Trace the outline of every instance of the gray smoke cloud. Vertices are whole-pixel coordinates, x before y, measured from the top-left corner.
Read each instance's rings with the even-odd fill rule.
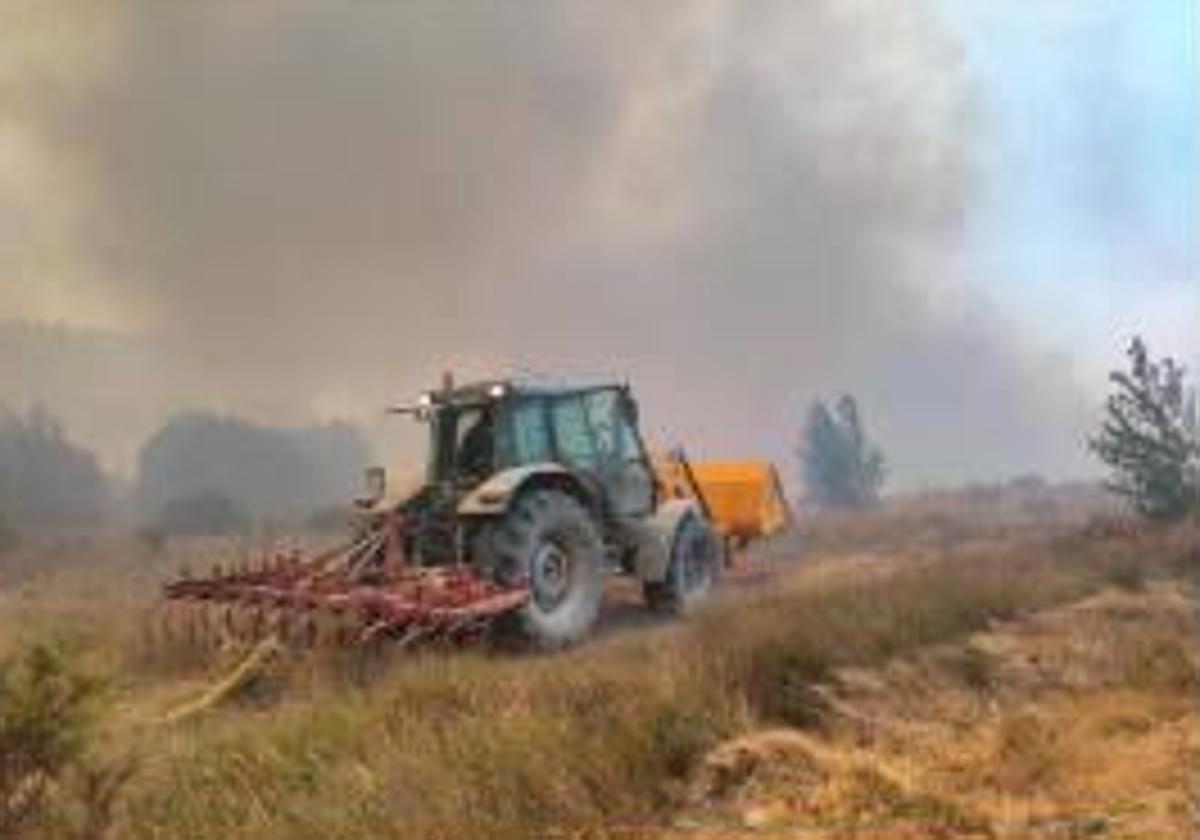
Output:
[[[313,0],[214,3],[140,3],[25,10],[25,26],[50,46],[2,76],[0,88],[44,166],[62,174],[71,225],[47,237],[79,275],[67,301],[91,301],[152,350],[164,381],[129,381],[127,398],[224,406],[262,420],[306,422],[315,415],[362,417],[435,381],[447,366],[466,376],[525,369],[557,375],[612,372],[634,381],[653,437],[680,440],[707,456],[765,455],[787,464],[808,399],[844,389],[857,394],[900,479],[911,483],[1026,470],[1068,471],[1078,466],[1078,402],[1059,361],[1044,359],[959,275],[960,234],[978,131],[956,52],[924,5],[834,0],[513,4],[484,2],[333,3]],[[12,308],[34,293],[8,287],[0,302]],[[45,213],[35,197],[6,215]]]

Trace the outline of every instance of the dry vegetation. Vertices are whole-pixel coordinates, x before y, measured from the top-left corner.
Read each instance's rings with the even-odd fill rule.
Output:
[[[275,838],[1018,836],[1188,837],[1189,775],[1197,766],[1194,651],[1196,530],[1147,530],[1111,520],[1087,521],[1076,498],[1057,498],[1052,516],[1046,503],[970,497],[926,498],[851,520],[814,522],[802,538],[806,557],[764,586],[743,587],[690,621],[609,635],[572,653],[549,657],[434,655],[394,660],[384,655],[281,657],[224,704],[175,724],[162,721],[236,664],[237,650],[191,654],[142,643],[142,615],[158,577],[187,551],[202,555],[212,546],[173,546],[165,558],[132,543],[75,543],[9,562],[0,608],[0,649],[16,650],[19,637],[53,638],[75,651],[66,661],[104,678],[91,741],[70,768],[47,782],[46,806],[28,831],[44,837]],[[769,554],[793,555],[797,543],[782,541]]]
[[[822,690],[830,711],[818,731],[770,728],[728,742],[705,758],[696,777],[691,824],[710,828],[701,837],[781,836],[832,837],[859,835],[898,837],[1191,837],[1195,826],[1193,779],[1200,768],[1200,734],[1196,719],[1197,663],[1193,640],[1200,629],[1194,606],[1174,583],[1156,582],[1137,592],[1110,591],[972,636],[964,642],[937,646],[872,669],[844,669]]]

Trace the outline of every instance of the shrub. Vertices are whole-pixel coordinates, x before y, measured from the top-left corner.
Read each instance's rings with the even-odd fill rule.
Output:
[[[656,714],[649,716],[646,727],[651,752],[662,764],[663,769],[672,777],[683,778],[703,754],[716,746],[728,732],[717,714],[707,714],[683,704],[665,706]]]
[[[967,687],[977,691],[983,691],[993,688],[997,675],[998,661],[994,654],[968,642],[960,647],[953,648],[942,655],[939,659],[940,664]]]
[[[80,670],[60,648],[42,643],[29,646],[0,662],[0,837],[15,837],[28,830],[43,808],[48,789],[65,771],[81,762],[85,754],[91,729],[93,703],[99,689],[98,681]]]
[[[801,728],[819,727],[828,713],[828,703],[815,685],[831,676],[833,654],[799,643],[794,637],[759,644],[748,652],[748,663],[744,678],[744,688],[749,702],[756,713],[765,719]]]
[[[1124,590],[1134,592],[1143,590],[1146,585],[1146,571],[1143,565],[1135,558],[1121,557],[1111,562],[1106,570],[1106,578],[1112,585]]]

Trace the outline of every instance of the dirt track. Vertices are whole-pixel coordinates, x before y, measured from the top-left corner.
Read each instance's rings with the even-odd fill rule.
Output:
[[[593,635],[597,640],[634,631],[647,631],[671,625],[676,619],[672,616],[655,612],[646,606],[639,582],[627,576],[612,576],[607,582],[601,615]],[[737,557],[723,573],[714,593],[715,598],[736,597],[770,583],[780,575],[795,569],[802,559],[797,555],[786,559],[752,550]]]

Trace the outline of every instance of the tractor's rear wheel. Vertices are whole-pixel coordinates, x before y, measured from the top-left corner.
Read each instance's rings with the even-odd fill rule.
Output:
[[[603,593],[603,542],[593,517],[574,497],[558,491],[538,490],[521,495],[504,517],[484,527],[475,545],[476,560],[485,571],[500,582],[511,583],[525,579],[530,591],[529,602],[503,627],[541,648],[558,648],[577,642],[587,634],[597,618]]]
[[[669,613],[685,613],[709,596],[723,563],[723,548],[720,540],[707,522],[701,517],[689,513],[680,523],[673,538],[671,556],[665,579],[661,581],[648,581],[644,583],[644,594],[647,604],[657,611]]]

